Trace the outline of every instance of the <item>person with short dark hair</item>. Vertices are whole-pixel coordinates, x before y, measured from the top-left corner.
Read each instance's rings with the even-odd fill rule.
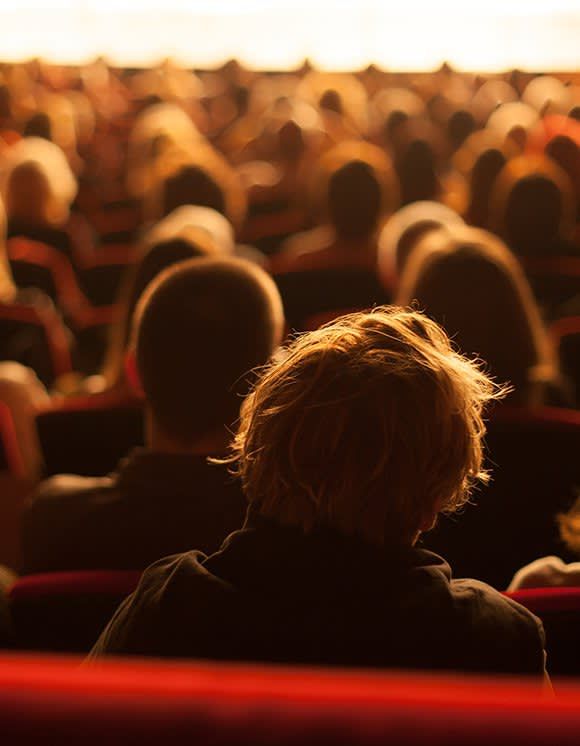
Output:
[[[132,347],[127,366],[145,398],[146,448],[132,451],[113,474],[102,479],[62,475],[46,481],[38,489],[25,512],[23,526],[23,569],[25,573],[74,569],[141,569],[165,555],[197,547],[208,552],[217,548],[225,536],[242,524],[246,506],[240,487],[223,466],[208,464],[207,457],[224,455],[252,369],[265,363],[280,341],[283,325],[281,302],[272,280],[259,268],[244,260],[225,258],[202,258],[185,261],[165,271],[148,287],[137,308]]]
[[[448,563],[417,545],[420,535],[431,528],[440,512],[452,513],[464,505],[474,484],[489,477],[483,465],[484,407],[503,393],[476,365],[456,352],[442,329],[423,315],[384,306],[370,313],[353,313],[295,340],[279,358],[266,367],[251,394],[245,399],[229,460],[242,482],[250,506],[244,528],[230,535],[218,552],[208,557],[197,551],[167,558],[148,568],[136,592],[119,608],[91,655],[126,654],[368,667],[403,667],[542,674],[544,670],[544,638],[541,623],[527,610],[476,580],[452,580]]]

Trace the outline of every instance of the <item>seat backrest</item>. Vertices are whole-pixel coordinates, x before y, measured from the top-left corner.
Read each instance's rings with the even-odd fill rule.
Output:
[[[44,460],[46,476],[64,473],[70,473],[86,476],[103,476],[114,470],[117,464],[132,448],[143,445],[144,439],[142,409],[136,402],[125,402],[96,404],[91,397],[79,397],[37,414],[36,420],[38,434]]]
[[[506,588],[517,570],[540,556],[562,555],[563,546],[560,542],[556,519],[557,513],[567,510],[574,501],[580,484],[580,411],[545,407],[535,410],[511,407],[496,409],[489,422],[486,440],[487,464],[492,474],[491,482],[476,493],[473,501],[459,515],[440,518],[434,530],[424,535],[421,541],[429,548],[441,554],[449,561],[456,577],[474,577],[489,583],[500,590]]]
[[[383,673],[322,669],[149,661],[104,661],[98,666],[79,666],[80,660],[6,656],[0,659],[0,728],[6,743],[51,743],[122,746],[126,744],[175,746],[210,743],[221,746],[324,744],[368,746],[432,746],[439,743],[448,746],[488,746],[495,743],[513,746],[576,746],[580,729],[580,684],[562,687],[557,697],[543,695],[538,686],[520,680],[387,672]]]
[[[580,645],[578,639],[580,627],[580,587],[546,587],[544,588],[527,588],[508,592],[504,594],[527,608],[541,618],[546,632],[546,644],[548,656],[548,669],[551,675],[563,675],[580,676]]]
[[[72,368],[71,353],[67,331],[53,308],[18,303],[14,304],[0,304],[0,337],[2,341],[0,352],[0,359],[15,361],[32,368],[44,384],[49,386],[61,375],[71,372]]]
[[[364,269],[335,269],[299,271],[276,274],[274,278],[282,298],[287,323],[291,329],[302,330],[306,328],[306,319],[316,314],[342,308],[366,309],[389,302],[389,298],[374,272]]]
[[[558,350],[559,358],[562,370],[573,387],[576,399],[575,404],[580,407],[580,316],[572,316],[559,319],[550,326],[551,335],[554,340]]]
[[[140,571],[95,571],[44,573],[21,577],[9,590],[9,600],[15,646],[22,649],[66,652],[88,652],[122,600],[136,588],[140,577]]]

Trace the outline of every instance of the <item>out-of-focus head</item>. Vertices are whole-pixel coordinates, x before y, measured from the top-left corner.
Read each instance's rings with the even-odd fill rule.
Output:
[[[295,340],[283,355],[266,369],[242,407],[239,429],[234,441],[232,457],[253,510],[281,524],[296,526],[307,532],[325,527],[376,545],[409,546],[421,531],[431,527],[438,512],[455,510],[465,502],[475,481],[486,476],[482,468],[483,408],[498,393],[489,379],[473,364],[455,352],[443,330],[421,314],[392,307],[349,315]]]
[[[321,111],[341,117],[360,134],[366,133],[368,127],[367,96],[366,90],[360,81],[353,75],[342,73],[325,73],[317,71],[312,71],[303,78],[297,89],[297,96],[319,107]]]
[[[61,149],[54,143],[38,137],[23,138],[4,153],[5,169],[3,176],[3,190],[6,207],[9,219],[17,219],[34,223],[60,225],[68,219],[70,206],[77,193],[77,183],[66,157]]]
[[[572,101],[572,97],[569,88],[561,81],[553,76],[545,75],[541,75],[533,78],[527,85],[522,94],[522,101],[537,110],[540,114],[555,113],[568,114]]]
[[[465,354],[482,359],[499,382],[512,384],[512,399],[527,404],[548,384],[556,382],[558,377],[553,351],[527,280],[517,260],[501,240],[486,231],[465,226],[449,226],[425,235],[409,258],[401,280],[396,302],[404,306],[415,303],[431,317],[441,323],[454,341]]]
[[[480,227],[486,226],[488,222],[489,203],[492,187],[499,173],[510,158],[517,155],[517,147],[490,130],[482,130],[471,135],[453,157],[453,166],[463,176],[466,188],[464,214],[466,221],[471,224]]]
[[[196,126],[186,112],[179,105],[163,102],[157,102],[146,107],[137,117],[129,137],[127,160],[127,186],[130,193],[137,198],[144,198],[153,187],[157,179],[158,160],[169,154],[179,153],[183,155],[203,145],[204,139]]]
[[[283,312],[280,296],[273,281],[263,270],[244,260],[229,258],[206,258],[185,262],[164,272],[149,287],[139,303],[133,337],[139,379],[155,424],[163,433],[184,446],[191,445],[204,436],[231,426],[237,418],[242,397],[247,393],[251,371],[267,362],[281,340],[283,329]]]
[[[471,102],[471,109],[477,122],[481,125],[485,124],[492,112],[502,104],[512,102],[518,100],[518,94],[510,84],[502,80],[493,79],[485,81],[474,95]]]
[[[491,114],[486,125],[488,129],[494,132],[503,139],[509,139],[523,151],[526,144],[528,133],[538,121],[538,112],[532,107],[521,101],[513,101],[502,104],[496,109]]]
[[[322,156],[313,184],[314,201],[317,208],[332,224],[338,236],[347,240],[355,240],[369,237],[378,228],[381,217],[396,208],[399,198],[398,184],[389,160],[381,149],[367,143],[356,141],[342,143],[328,151]]]
[[[419,201],[403,207],[390,217],[382,231],[379,239],[378,270],[382,281],[386,287],[391,289],[396,286],[398,280],[413,249],[426,233],[446,225],[457,224],[463,224],[462,218],[450,208],[440,203],[431,201]]]
[[[511,160],[503,167],[494,184],[491,195],[489,227],[504,239],[511,249],[521,255],[549,253],[557,242],[571,238],[575,222],[576,202],[573,187],[566,173],[551,159],[540,156],[521,156]]]
[[[194,205],[184,205],[174,210],[150,229],[145,239],[148,245],[179,237],[198,236],[203,233],[216,245],[216,249],[221,251],[225,254],[233,253],[235,246],[234,232],[231,224],[223,214],[209,207]]]
[[[423,100],[414,92],[405,88],[382,88],[374,97],[371,110],[373,122],[373,130],[389,144],[392,140],[395,129],[403,122],[413,118],[421,117],[424,113],[425,107]]]
[[[397,140],[394,144],[395,152],[394,165],[401,187],[401,201],[403,205],[416,201],[436,199],[440,190],[440,185],[437,170],[437,160],[436,151],[438,147],[436,131],[428,122],[418,121],[409,121],[401,126]]]
[[[154,170],[153,187],[151,191],[149,206],[150,217],[154,220],[159,220],[183,205],[194,205],[213,209],[225,216],[237,230],[243,221],[247,206],[246,194],[241,179],[221,154],[207,146],[200,147],[190,153],[177,154],[161,159]]]

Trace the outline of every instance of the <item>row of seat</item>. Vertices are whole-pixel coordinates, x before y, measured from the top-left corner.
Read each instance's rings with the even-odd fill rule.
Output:
[[[321,744],[371,746],[434,746],[438,744],[484,746],[494,743],[516,746],[576,746],[580,730],[580,684],[558,686],[555,698],[530,682],[501,678],[358,671],[199,663],[180,664],[155,661],[108,661],[95,668],[80,666],[77,659],[0,656],[0,733],[5,743],[23,744],[42,743],[123,746],[180,746],[197,743],[221,746]]]

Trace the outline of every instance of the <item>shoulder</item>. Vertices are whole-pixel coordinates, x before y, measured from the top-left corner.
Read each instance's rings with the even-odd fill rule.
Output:
[[[485,583],[471,579],[451,580],[451,589],[455,604],[467,625],[477,637],[479,647],[484,655],[488,653],[503,661],[506,670],[516,673],[531,672],[542,672],[544,663],[545,635],[541,621],[523,606]]]
[[[217,653],[223,634],[221,630],[221,620],[227,617],[227,596],[234,591],[229,584],[213,575],[204,567],[205,555],[198,550],[165,558],[151,565],[144,573],[136,590],[121,606],[97,642],[91,654],[92,659],[109,654],[146,655],[178,657],[190,654],[202,657],[220,657]]]

